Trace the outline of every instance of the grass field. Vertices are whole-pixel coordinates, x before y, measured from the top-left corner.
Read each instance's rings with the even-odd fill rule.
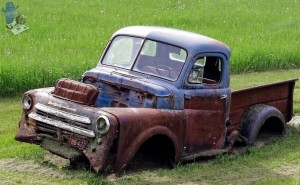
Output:
[[[133,2],[128,0],[96,1],[72,1],[68,0],[58,1],[21,0],[14,3],[19,6],[18,11],[26,16],[27,21],[26,25],[31,28],[18,36],[15,36],[5,28],[5,18],[1,15],[0,36],[1,43],[0,52],[0,96],[7,96],[23,92],[28,89],[53,85],[56,80],[61,77],[80,78],[84,71],[95,66],[111,34],[122,27],[134,25],[151,25],[171,27],[187,30],[213,37],[229,45],[232,51],[231,69],[232,73],[298,68],[300,67],[300,49],[299,45],[300,31],[300,3],[295,0],[268,0],[264,1],[254,0],[206,0],[200,1],[188,0],[184,1],[180,0],[161,1],[157,0],[150,1],[142,0]],[[0,5],[4,8],[7,1],[0,0]]]
[[[120,175],[112,174],[104,174],[98,175],[85,170],[71,170],[68,166],[66,161],[51,155],[37,146],[24,143],[16,142],[13,137],[16,133],[18,122],[21,112],[20,98],[8,97],[1,99],[0,112],[0,184],[299,184],[300,182],[300,131],[291,129],[283,138],[272,144],[266,145],[260,148],[256,148],[248,149],[246,153],[232,156],[225,155],[217,157],[213,160],[176,166],[173,170],[164,168],[153,170],[126,171]],[[232,75],[231,85],[233,90],[294,78],[300,73],[299,69],[293,70],[258,73],[251,73],[239,75]],[[300,82],[296,84],[294,95],[294,106],[295,114],[300,116]]]
[[[150,25],[170,27],[187,30],[209,36],[226,43],[232,50],[231,68],[232,76],[231,85],[234,90],[241,88],[300,77],[300,49],[299,45],[300,31],[300,2],[296,0],[204,0],[200,1],[190,0],[172,0],[166,1],[156,0],[148,1],[144,0],[134,1],[125,0],[97,1],[62,0],[60,1],[21,0],[13,2],[20,7],[18,11],[26,16],[26,24],[30,29],[16,37],[5,28],[5,21],[4,16],[0,16],[0,177],[0,184],[300,184],[300,131],[293,129],[286,135],[275,143],[258,148],[250,148],[243,154],[231,156],[225,155],[218,156],[213,160],[177,166],[173,169],[161,169],[132,172],[127,171],[120,175],[112,174],[98,175],[86,170],[71,170],[66,161],[51,155],[37,146],[18,142],[14,138],[21,113],[20,96],[26,90],[38,87],[52,86],[57,79],[63,77],[79,79],[84,71],[93,67],[97,64],[100,56],[111,35],[120,28],[133,25]],[[300,117],[300,84],[298,80],[294,94],[294,113]],[[0,0],[1,8],[5,6],[6,0]],[[269,72],[257,73],[263,71]]]

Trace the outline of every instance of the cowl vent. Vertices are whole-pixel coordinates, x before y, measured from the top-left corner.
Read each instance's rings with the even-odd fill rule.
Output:
[[[53,94],[54,96],[72,101],[78,103],[87,105],[91,105],[95,104],[95,101],[99,92],[98,88],[92,85],[83,83],[76,81],[64,78],[63,79],[59,79],[56,83],[55,88]]]

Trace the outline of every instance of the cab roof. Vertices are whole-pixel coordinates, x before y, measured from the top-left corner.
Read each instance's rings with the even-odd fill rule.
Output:
[[[113,37],[120,35],[124,35],[135,36],[145,38],[162,42],[181,47],[188,51],[188,57],[193,57],[197,54],[202,53],[214,52],[223,53],[228,60],[231,54],[229,47],[223,43],[219,41],[206,36],[205,36],[191,32],[170,28],[150,26],[132,26],[130,27],[126,27],[121,29],[114,33]]]

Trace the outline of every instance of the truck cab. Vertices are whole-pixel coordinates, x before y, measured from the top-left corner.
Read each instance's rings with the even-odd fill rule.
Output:
[[[149,108],[175,110],[184,110],[189,115],[186,128],[185,141],[186,148],[184,152],[186,154],[197,152],[204,148],[222,148],[225,141],[225,124],[228,120],[230,101],[229,76],[229,67],[230,50],[225,44],[210,38],[180,31],[172,29],[167,29],[152,27],[130,27],[118,31],[112,38],[97,67],[87,72],[83,76],[83,82],[93,84],[101,89],[96,104],[97,107],[122,107]],[[95,82],[98,79],[105,80],[105,83],[93,83],[93,78]],[[204,135],[198,130],[200,129],[204,132],[213,133],[210,135]],[[110,80],[110,84],[106,83]],[[111,79],[104,79],[108,77]]]
[[[59,156],[75,161],[86,158],[96,172],[111,168],[118,171],[125,167],[133,158],[140,148],[147,144],[152,150],[165,153],[175,162],[183,160],[192,160],[209,151],[224,151],[231,133],[238,133],[237,137],[246,138],[251,131],[251,141],[255,139],[256,134],[264,122],[260,122],[254,127],[249,127],[243,116],[249,114],[248,109],[254,110],[253,106],[263,103],[256,116],[267,120],[272,117],[273,125],[279,133],[284,133],[284,123],[290,119],[292,114],[291,103],[294,80],[277,84],[276,88],[286,90],[279,99],[275,97],[267,100],[250,101],[242,106],[231,107],[231,92],[229,86],[229,71],[230,49],[224,44],[214,39],[198,34],[180,30],[158,27],[135,26],[124,28],[113,34],[96,67],[84,73],[81,82],[68,79],[61,79],[57,81],[55,87],[31,90],[25,93],[23,99],[23,113],[19,123],[19,130],[16,136],[16,140],[30,143],[38,144],[43,148]],[[234,116],[234,124],[231,124],[230,114]],[[263,91],[255,89],[257,94]],[[239,97],[239,93],[235,93],[235,97]],[[262,116],[261,112],[268,113]],[[285,112],[284,117],[280,112]],[[230,139],[231,144],[235,143]]]

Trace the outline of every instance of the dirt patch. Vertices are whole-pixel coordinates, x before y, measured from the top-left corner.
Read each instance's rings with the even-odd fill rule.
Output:
[[[152,184],[162,183],[171,184],[172,180],[171,177],[163,176],[159,176],[155,173],[148,173],[148,176],[146,178],[148,181],[154,183]]]
[[[60,157],[52,154],[46,154],[44,157],[44,161],[51,164],[51,165],[55,166],[59,169],[63,168],[71,166],[70,165],[70,161],[66,159]]]
[[[24,173],[24,172],[37,174],[39,175],[56,177],[61,178],[65,178],[69,177],[61,169],[44,166],[31,160],[27,160],[25,161],[18,159],[3,159],[1,160],[0,161],[0,171],[12,171],[17,172]]]
[[[151,171],[141,171],[139,172],[127,174],[120,176],[120,177],[115,174],[112,174],[106,177],[106,181],[107,180],[110,182],[114,182],[119,178],[126,180],[126,179],[130,181],[132,179],[137,179],[141,178],[146,185],[147,183],[145,182],[148,182],[152,184],[163,184],[161,183],[168,184],[174,184],[173,180],[171,177],[165,176],[159,176],[157,173],[157,171],[149,172]]]
[[[274,170],[276,173],[277,174],[285,176],[298,176],[296,175],[300,174],[300,166],[295,164],[285,164],[280,167]]]

